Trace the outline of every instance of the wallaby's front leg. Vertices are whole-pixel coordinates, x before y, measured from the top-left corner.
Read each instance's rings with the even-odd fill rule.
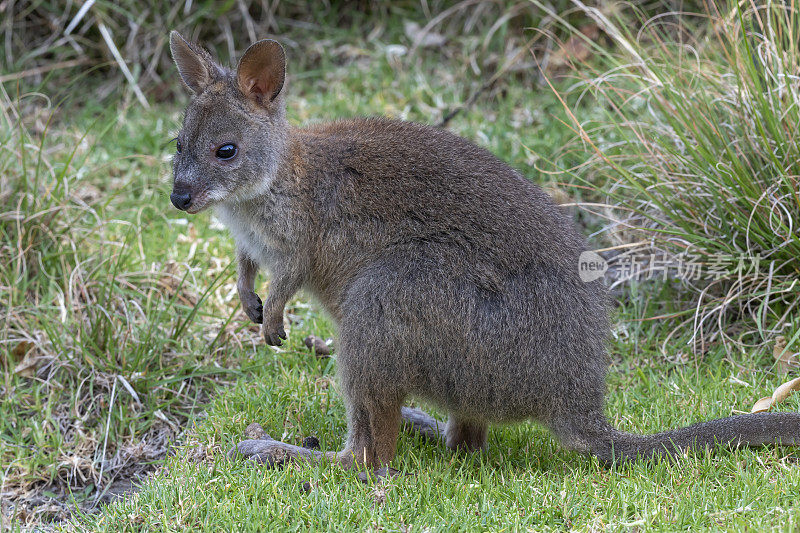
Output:
[[[301,276],[287,268],[274,271],[270,285],[268,297],[263,306],[263,321],[262,330],[265,340],[268,345],[278,346],[282,344],[281,339],[287,338],[283,325],[283,311],[289,299],[301,288]]]
[[[255,284],[255,277],[258,270],[258,266],[252,259],[240,250],[237,250],[238,273],[237,288],[241,303],[246,314],[254,322],[260,324],[263,322],[263,309],[261,300],[254,290]]]

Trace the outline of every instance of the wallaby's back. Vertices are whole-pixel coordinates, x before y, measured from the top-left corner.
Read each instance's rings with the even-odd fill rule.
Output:
[[[313,213],[325,231],[347,232],[351,242],[358,243],[359,255],[402,253],[411,258],[422,257],[462,273],[476,285],[492,291],[505,278],[531,264],[558,271],[567,278],[578,281],[577,258],[586,245],[566,214],[540,189],[489,152],[447,131],[418,124],[384,119],[362,119],[336,122],[295,131],[296,151],[294,157],[303,159],[303,175],[298,180],[305,183],[315,207]],[[327,250],[318,259],[323,262],[338,250]],[[602,284],[593,284],[596,293],[603,292]],[[322,238],[318,244],[326,248],[329,244]],[[340,272],[341,277],[349,277],[353,272]]]

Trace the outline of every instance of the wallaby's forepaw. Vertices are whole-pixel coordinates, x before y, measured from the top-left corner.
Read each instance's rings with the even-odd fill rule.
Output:
[[[265,323],[263,327],[263,332],[266,344],[273,346],[278,346],[282,345],[281,339],[287,339],[287,335],[284,329],[282,316],[277,320],[270,321],[270,324]]]
[[[241,297],[243,308],[247,316],[255,323],[262,324],[263,320],[263,307],[262,302],[259,296],[253,292],[252,292],[247,295],[243,295]]]
[[[269,333],[265,330],[264,334],[265,340],[268,345],[274,346],[278,346],[282,345],[282,340],[288,338],[282,325],[278,330],[271,333]]]

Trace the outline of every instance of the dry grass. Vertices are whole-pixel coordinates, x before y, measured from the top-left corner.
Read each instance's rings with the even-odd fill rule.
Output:
[[[464,68],[476,74],[494,63],[494,70],[482,73],[486,79],[512,62],[519,69],[533,66],[527,53],[532,44],[536,53],[546,57],[549,45],[529,29],[550,27],[564,37],[565,33],[552,25],[554,19],[527,0],[407,0],[388,2],[372,0],[348,0],[313,2],[302,0],[232,0],[220,3],[209,0],[157,1],[128,0],[120,3],[103,0],[90,0],[83,2],[0,2],[3,23],[0,27],[1,82],[22,81],[25,88],[42,87],[50,97],[68,98],[91,84],[95,100],[114,100],[121,87],[130,87],[142,105],[172,97],[176,92],[167,40],[168,31],[175,29],[210,48],[216,57],[233,58],[250,43],[265,37],[279,38],[288,49],[294,65],[301,71],[325,69],[332,57],[341,62],[358,60],[358,40],[385,40],[387,45],[404,46],[411,58],[427,46],[434,46],[450,59],[455,55],[462,56]],[[705,0],[651,0],[638,5],[643,13],[698,9]],[[551,0],[545,4],[578,26],[588,19],[567,0]],[[451,42],[459,46],[441,48]]]
[[[4,12],[2,62],[5,81],[22,80],[28,88],[44,85],[46,94],[68,96],[80,87],[94,85],[94,97],[99,100],[113,99],[121,86],[130,87],[142,105],[172,97],[179,88],[174,82],[167,41],[169,30],[176,29],[212,50],[216,57],[233,58],[250,43],[265,37],[280,38],[298,71],[324,69],[331,60],[356,61],[363,53],[356,44],[360,40],[386,40],[388,45],[400,45],[413,57],[421,49],[457,40],[458,46],[447,50],[446,54],[463,54],[465,67],[477,73],[488,62],[502,63],[525,49],[524,29],[542,25],[542,13],[523,0],[506,0],[443,2],[344,0],[336,2],[278,1],[234,1],[219,3],[208,0],[172,2],[131,0],[123,3],[90,0],[81,4],[50,2],[22,3],[0,2],[0,12]],[[560,9],[566,6],[565,0],[558,0],[553,7]]]
[[[63,516],[70,491],[81,504],[92,506],[120,487],[119,483],[151,468],[147,463],[164,457],[190,415],[205,403],[212,381],[223,379],[240,362],[226,353],[236,345],[223,345],[223,337],[246,339],[247,335],[231,335],[230,322],[236,307],[219,303],[221,286],[230,282],[232,269],[222,262],[198,279],[199,265],[165,260],[163,254],[144,253],[151,235],[142,225],[163,223],[154,212],[136,201],[142,170],[159,166],[155,161],[109,160],[97,141],[111,137],[112,120],[80,134],[68,129],[50,132],[51,115],[36,95],[3,102],[0,160],[0,291],[0,419],[3,505],[25,502],[17,514],[25,520],[28,512]],[[206,299],[215,300],[219,318],[202,315]],[[104,176],[103,181],[89,179],[94,173]],[[152,175],[145,179],[146,187],[154,184]],[[42,496],[43,490],[56,498]]]
[[[672,317],[679,319],[674,332],[700,353],[717,341],[733,349],[753,349],[772,344],[778,335],[788,340],[787,350],[797,350],[800,333],[800,261],[800,197],[797,192],[800,179],[800,51],[796,45],[800,29],[800,6],[795,2],[759,4],[742,2],[700,13],[655,17],[631,30],[629,13],[598,10],[575,1],[616,45],[613,49],[595,49],[594,63],[577,72],[579,80],[571,90],[584,105],[590,101],[607,112],[605,117],[585,121],[571,113],[579,144],[572,147],[589,153],[588,161],[569,173],[605,196],[608,235],[617,251],[625,251],[616,261],[637,259],[643,273],[682,279],[688,302]],[[694,264],[701,275],[690,274]],[[665,258],[669,267],[657,264]]]

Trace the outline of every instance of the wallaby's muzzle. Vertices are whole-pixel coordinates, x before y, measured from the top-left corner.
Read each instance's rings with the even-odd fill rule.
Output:
[[[183,192],[175,191],[171,194],[170,199],[173,205],[177,208],[184,211],[188,209],[191,204],[192,200],[191,195],[187,192]]]

